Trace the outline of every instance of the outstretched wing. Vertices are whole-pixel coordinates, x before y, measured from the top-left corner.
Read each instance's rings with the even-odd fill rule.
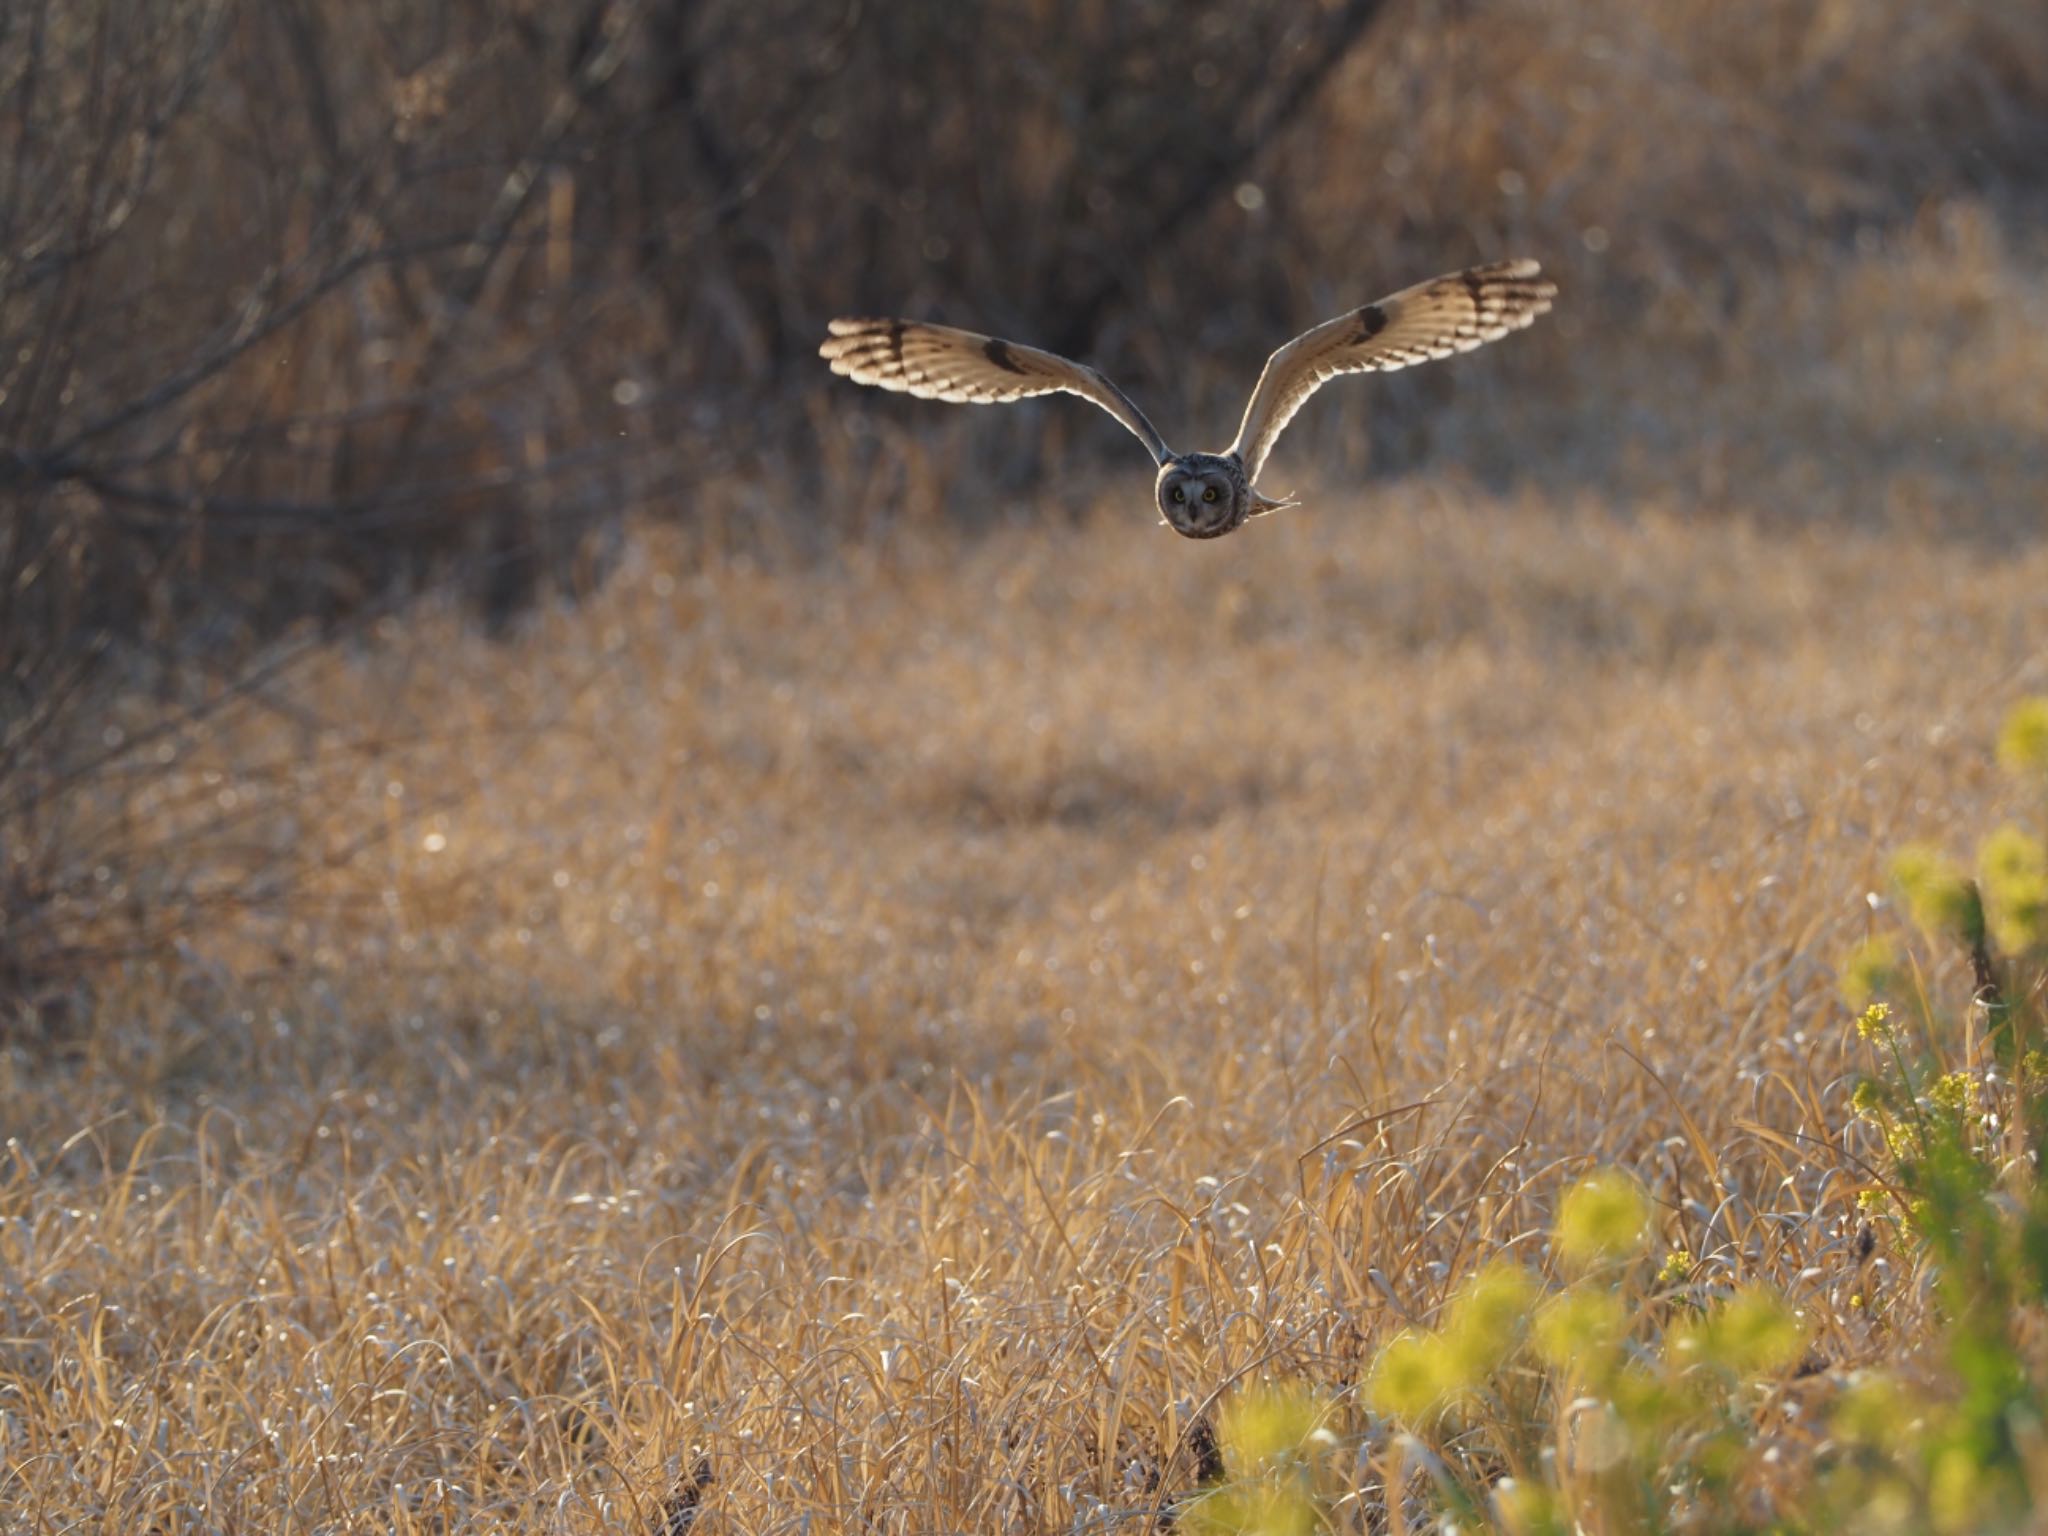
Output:
[[[1315,327],[1276,351],[1269,359],[1249,403],[1233,451],[1241,456],[1248,480],[1255,483],[1275,441],[1306,400],[1328,379],[1343,373],[1393,370],[1471,350],[1527,326],[1550,309],[1556,290],[1533,260],[1515,260],[1472,268],[1426,281]]]
[[[949,327],[897,319],[842,318],[829,322],[830,337],[819,348],[833,372],[861,383],[925,398],[964,403],[998,403],[1058,392],[1072,393],[1098,404],[1135,434],[1159,464],[1171,456],[1162,439],[1137,406],[1100,371],[1045,351]]]

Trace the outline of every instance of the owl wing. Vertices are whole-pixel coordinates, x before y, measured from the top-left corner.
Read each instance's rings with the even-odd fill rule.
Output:
[[[964,403],[998,403],[1058,392],[1076,394],[1101,406],[1139,438],[1158,464],[1172,456],[1158,433],[1131,400],[1100,371],[1045,351],[949,327],[897,319],[843,318],[830,321],[828,338],[819,349],[835,373],[860,383],[930,399]]]
[[[1516,260],[1481,266],[1431,279],[1315,327],[1271,354],[1251,398],[1233,449],[1242,459],[1248,480],[1254,483],[1278,436],[1309,397],[1328,379],[1343,373],[1393,370],[1471,350],[1525,326],[1550,309],[1556,290],[1533,260]]]

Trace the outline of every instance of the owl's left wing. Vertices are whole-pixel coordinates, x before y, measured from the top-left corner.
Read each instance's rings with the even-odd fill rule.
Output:
[[[963,403],[997,403],[1064,391],[1092,401],[1116,418],[1141,440],[1158,464],[1171,456],[1159,434],[1135,404],[1101,371],[1042,350],[954,328],[900,319],[843,318],[830,321],[828,338],[819,349],[834,373],[864,384],[931,399]]]
[[[1551,308],[1556,285],[1541,278],[1538,262],[1517,260],[1481,266],[1426,281],[1327,322],[1298,337],[1271,355],[1251,398],[1233,451],[1241,456],[1248,481],[1255,483],[1274,442],[1311,394],[1331,377],[1350,372],[1393,370],[1471,350],[1528,325]]]

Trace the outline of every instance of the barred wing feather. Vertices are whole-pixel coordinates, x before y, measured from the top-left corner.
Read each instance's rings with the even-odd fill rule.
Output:
[[[1075,394],[1105,409],[1143,442],[1157,464],[1171,456],[1161,437],[1134,403],[1100,371],[1046,351],[950,327],[900,319],[844,318],[830,321],[828,338],[819,349],[835,373],[860,383],[930,399],[962,403],[998,403],[1059,392]]]
[[[1550,309],[1556,290],[1533,260],[1518,260],[1487,265],[1431,279],[1315,327],[1272,354],[1250,400],[1233,451],[1241,456],[1247,477],[1255,483],[1276,439],[1310,396],[1327,380],[1345,373],[1394,370],[1474,349],[1524,327]]]

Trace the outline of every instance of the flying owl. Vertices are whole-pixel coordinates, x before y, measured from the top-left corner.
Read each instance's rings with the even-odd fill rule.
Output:
[[[1048,352],[950,327],[897,319],[835,318],[819,351],[835,373],[884,389],[951,402],[998,403],[1057,392],[1074,393],[1101,406],[1141,440],[1158,465],[1155,498],[1166,523],[1185,537],[1204,539],[1228,534],[1250,519],[1298,503],[1264,496],[1255,486],[1275,441],[1311,394],[1330,378],[1345,373],[1392,370],[1474,349],[1527,326],[1550,309],[1556,290],[1533,260],[1513,260],[1434,278],[1318,325],[1271,354],[1250,400],[1235,442],[1223,453],[1173,453],[1138,407],[1101,371]]]

